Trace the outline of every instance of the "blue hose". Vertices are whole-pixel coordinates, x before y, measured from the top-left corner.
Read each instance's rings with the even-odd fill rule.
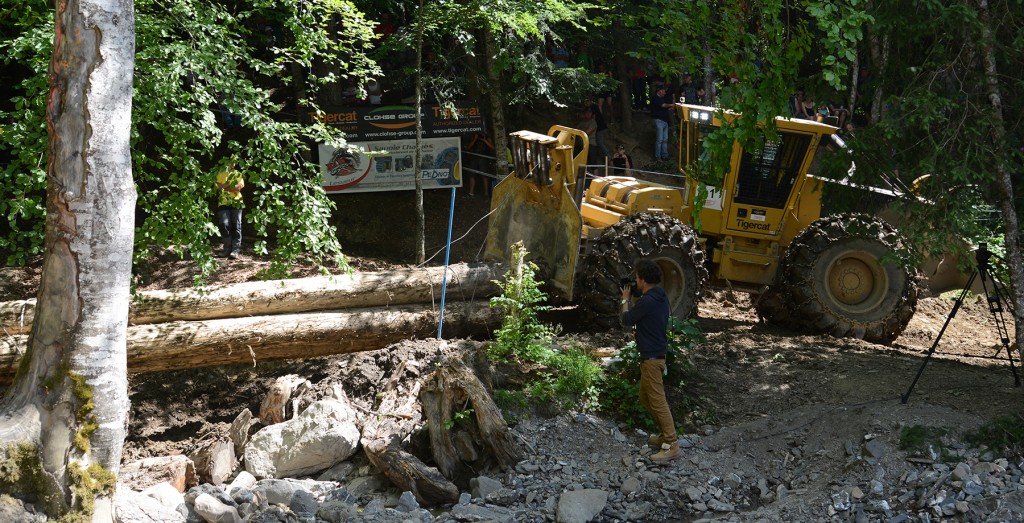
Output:
[[[437,339],[442,339],[445,303],[447,286],[447,277],[450,259],[451,241],[453,225],[455,201],[456,201],[456,188],[452,186],[451,193],[451,200],[445,254],[444,273],[442,286],[441,307]]]

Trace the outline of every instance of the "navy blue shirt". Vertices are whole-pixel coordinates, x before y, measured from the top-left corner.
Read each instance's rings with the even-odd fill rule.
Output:
[[[664,357],[667,352],[667,329],[670,310],[667,294],[662,287],[653,287],[643,294],[631,309],[622,313],[621,318],[623,325],[627,327],[636,327],[636,344],[642,358],[657,358]]]
[[[663,107],[663,105],[673,103],[668,94],[661,96],[655,95],[651,103],[651,115],[652,119],[656,119],[668,122],[670,121],[671,115],[670,108]]]

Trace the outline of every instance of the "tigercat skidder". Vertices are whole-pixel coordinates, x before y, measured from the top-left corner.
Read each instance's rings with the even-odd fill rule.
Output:
[[[819,148],[837,129],[814,121],[776,118],[777,140],[767,139],[753,152],[733,143],[728,169],[718,187],[701,183],[709,152],[703,140],[726,119],[741,116],[701,106],[678,104],[681,187],[671,187],[623,176],[594,177],[587,185],[584,166],[589,146],[586,133],[556,125],[546,135],[523,130],[510,134],[514,171],[495,187],[484,257],[508,261],[510,245],[522,241],[550,287],[552,297],[578,302],[591,320],[605,327],[616,326],[621,282],[630,280],[637,261],[650,258],[660,266],[674,317],[685,319],[694,314],[705,284],[755,293],[758,312],[763,318],[805,330],[887,343],[898,337],[914,313],[917,299],[917,270],[887,254],[907,247],[894,227],[871,215],[851,214],[821,217],[821,191],[807,173]],[[694,203],[699,191],[706,191],[707,197],[698,213],[700,230],[695,232]]]

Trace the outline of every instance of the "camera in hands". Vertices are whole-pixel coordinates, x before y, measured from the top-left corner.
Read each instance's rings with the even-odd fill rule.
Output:
[[[623,287],[629,286],[630,290],[630,296],[636,298],[642,295],[635,283],[634,279],[627,277],[623,277],[620,281],[620,286]]]

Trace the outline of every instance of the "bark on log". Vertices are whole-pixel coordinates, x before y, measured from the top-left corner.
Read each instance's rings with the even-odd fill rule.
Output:
[[[130,326],[128,330],[128,372],[141,373],[286,359],[305,358],[378,349],[404,339],[435,337],[438,331],[439,309],[418,305],[405,305],[394,307],[311,313]],[[484,301],[447,304],[444,313],[444,337],[464,337],[482,334],[498,326],[500,322],[499,314]],[[1,336],[0,341],[0,383],[9,383],[13,377],[23,353],[27,336]]]
[[[410,388],[405,387],[411,380],[404,374],[407,362],[403,361],[396,369],[381,392],[382,399],[377,408],[377,414],[369,418],[362,428],[361,443],[370,462],[388,477],[399,490],[412,492],[421,505],[432,506],[454,503],[458,500],[459,489],[435,468],[427,466],[420,459],[401,449],[401,444],[420,424],[422,414],[417,401],[420,385],[418,381]]]
[[[461,264],[450,265],[446,273],[444,267],[407,268],[381,272],[370,272],[332,276],[251,282],[198,289],[192,288],[140,292],[132,301],[129,316],[129,324],[136,325],[181,321],[195,321],[242,317],[421,303],[440,304],[443,283],[447,284],[446,302],[488,298],[501,292],[491,280],[501,280],[506,268],[500,264]],[[0,327],[10,335],[25,334],[29,332],[34,314],[35,299],[0,303]]]

